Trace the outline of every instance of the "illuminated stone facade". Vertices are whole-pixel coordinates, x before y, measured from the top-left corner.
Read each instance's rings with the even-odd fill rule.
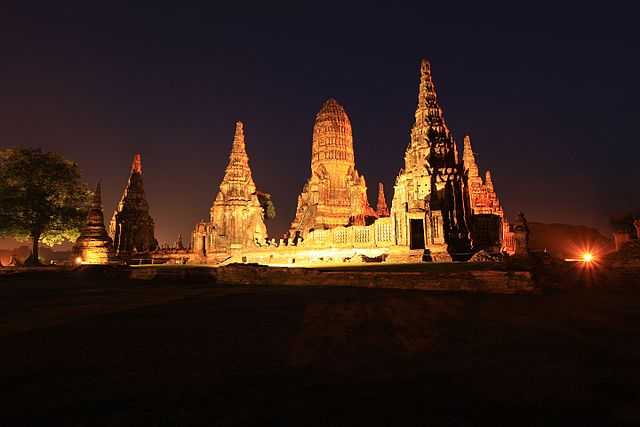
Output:
[[[311,162],[311,175],[298,198],[296,214],[290,228],[290,235],[304,237],[313,229],[329,229],[340,226],[353,225],[364,225],[376,218],[376,214],[368,203],[366,182],[363,176],[356,171],[351,122],[343,107],[334,99],[328,99],[317,114],[313,128]]]
[[[80,230],[81,234],[76,241],[73,250],[74,256],[79,257],[82,264],[108,264],[113,254],[112,240],[109,236],[105,227],[101,201],[101,188],[100,183],[98,183],[90,206],[85,225]]]
[[[444,119],[443,110],[439,104],[431,74],[429,61],[423,60],[421,64],[418,100],[410,142],[404,154],[404,167],[396,179],[391,210],[391,215],[395,224],[395,239],[398,245],[408,247],[412,250],[425,250],[431,255],[446,259],[448,253],[469,250],[469,234],[466,223],[466,212],[467,204],[464,191],[465,183],[463,165],[458,159],[457,147]]]
[[[469,136],[465,136],[464,140],[463,157],[464,167],[468,174],[468,183],[471,213],[476,215],[481,214],[491,214],[503,217],[504,213],[494,189],[490,171],[486,170],[484,182],[480,175],[478,166],[475,159],[475,156],[472,150],[471,141]]]
[[[214,261],[223,259],[230,254],[253,248],[265,241],[267,232],[264,222],[264,212],[256,193],[256,186],[253,180],[248,157],[246,151],[243,122],[236,122],[235,134],[227,168],[218,193],[210,210],[210,221],[197,224],[192,236],[192,247],[195,254],[208,261]]]
[[[490,172],[481,177],[469,139],[465,137],[463,157],[459,158],[457,145],[445,121],[443,110],[438,101],[429,63],[425,59],[421,63],[417,108],[409,142],[404,153],[404,165],[395,181],[391,210],[387,206],[383,184],[379,184],[376,211],[368,205],[366,181],[356,170],[351,123],[344,109],[333,99],[326,100],[316,117],[313,130],[311,157],[311,175],[298,198],[295,218],[291,225],[288,239],[267,239],[264,215],[251,174],[246,151],[242,124],[238,121],[231,154],[224,178],[210,212],[210,220],[197,224],[192,236],[190,262],[252,262],[273,265],[384,261],[388,262],[445,261],[484,248],[514,252],[517,238],[524,236],[522,227],[512,227],[505,221],[503,209],[495,192]],[[177,261],[187,260],[181,252]]]
[[[154,222],[149,213],[149,206],[145,195],[142,174],[141,154],[136,154],[133,160],[129,178],[120,200],[113,214],[109,227],[109,233],[113,240],[115,255],[121,258],[125,258],[156,250],[159,247],[154,235]]]
[[[498,248],[512,253],[514,249],[513,233],[510,226],[505,217],[504,212],[494,188],[493,182],[490,170],[486,170],[484,181],[480,174],[471,143],[471,138],[467,135],[464,139],[463,154],[464,168],[467,174],[467,186],[469,198],[471,239],[475,248],[484,248],[491,247]]]

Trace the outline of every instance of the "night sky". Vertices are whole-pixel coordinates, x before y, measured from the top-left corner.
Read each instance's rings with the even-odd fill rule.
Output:
[[[3,147],[30,146],[58,152],[79,163],[84,178],[92,187],[101,178],[107,222],[125,185],[134,152],[142,153],[145,188],[159,243],[173,242],[181,232],[187,241],[195,222],[206,217],[226,167],[236,119],[244,121],[248,154],[257,188],[272,193],[279,217],[267,224],[271,236],[283,234],[294,216],[296,199],[309,175],[313,119],[325,98],[334,97],[346,108],[353,124],[356,165],[368,182],[370,203],[375,206],[378,180],[385,184],[387,200],[391,203],[394,179],[401,168],[416,105],[420,58],[428,57],[446,120],[461,148],[463,134],[470,133],[481,170],[491,169],[496,190],[510,218],[522,209],[530,221],[582,224],[608,231],[608,214],[639,207],[640,155],[638,132],[640,57],[635,11],[611,7],[564,9],[559,5],[528,10],[514,2],[512,8],[490,9],[486,5],[446,10],[423,1],[418,8],[319,3],[278,8],[269,2],[261,9],[239,1],[235,9],[210,3],[208,8],[155,7],[118,9],[108,1],[102,8],[88,3],[69,8],[52,1],[50,7],[28,5],[3,10],[0,79],[0,143]]]

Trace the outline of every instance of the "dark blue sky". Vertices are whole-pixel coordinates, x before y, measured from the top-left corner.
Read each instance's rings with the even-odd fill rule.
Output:
[[[639,41],[635,11],[608,4],[595,8],[544,8],[538,3],[491,9],[488,5],[442,9],[425,2],[413,7],[313,3],[279,8],[269,3],[261,9],[239,1],[237,6],[180,7],[120,8],[113,6],[34,6],[26,4],[8,9],[2,22],[0,82],[0,139],[2,146],[35,146],[61,153],[79,163],[85,179],[92,185],[102,178],[106,217],[110,216],[125,183],[134,152],[142,152],[145,184],[160,243],[174,240],[180,231],[186,238],[197,220],[206,218],[227,162],[235,120],[244,120],[250,162],[258,189],[273,193],[279,217],[268,225],[271,235],[285,232],[293,216],[297,196],[308,176],[312,126],[315,115],[325,98],[334,97],[345,106],[353,125],[357,167],[367,180],[371,204],[375,204],[376,182],[384,181],[390,203],[394,179],[402,165],[416,102],[420,57],[429,58],[447,122],[461,145],[463,134],[470,133],[481,169],[491,168],[499,196],[510,217],[522,209],[531,220],[591,225],[606,231],[608,214],[639,207],[640,153],[637,128],[640,94]]]

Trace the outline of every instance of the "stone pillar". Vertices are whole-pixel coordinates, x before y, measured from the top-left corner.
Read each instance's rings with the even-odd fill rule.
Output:
[[[513,234],[514,236],[515,251],[514,256],[528,256],[529,252],[528,247],[528,240],[527,231],[521,228],[516,228]]]

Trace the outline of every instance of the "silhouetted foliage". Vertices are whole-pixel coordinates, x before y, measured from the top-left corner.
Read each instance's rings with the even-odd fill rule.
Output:
[[[640,218],[640,210],[635,212],[628,212],[620,214],[615,214],[610,216],[609,221],[614,231],[619,232],[630,233],[631,235],[635,235],[635,228],[633,225],[634,219]]]
[[[265,219],[271,220],[276,217],[276,209],[274,203],[273,203],[271,194],[263,192],[257,191],[256,194],[263,210],[264,211]]]
[[[38,263],[38,247],[40,243],[50,246],[69,240],[75,240],[79,233],[79,228],[85,219],[87,202],[90,194],[86,186],[81,181],[79,170],[76,164],[55,153],[48,153],[38,149],[0,149],[0,236],[11,237],[21,240],[32,239],[32,261]]]

